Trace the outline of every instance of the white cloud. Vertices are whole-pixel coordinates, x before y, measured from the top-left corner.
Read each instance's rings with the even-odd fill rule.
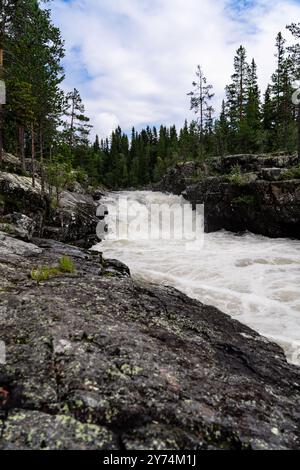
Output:
[[[253,6],[237,11],[228,0],[76,0],[70,2],[54,0],[53,9],[55,23],[60,27],[66,42],[67,56],[65,64],[67,73],[66,88],[78,87],[80,91],[97,132],[103,137],[119,124],[125,131],[131,127],[157,123],[181,125],[186,117],[191,118],[187,94],[190,89],[197,63],[201,64],[209,81],[214,85],[216,109],[218,108],[231,74],[234,53],[241,43],[247,47],[249,59],[256,57],[261,87],[265,88],[275,67],[274,48],[276,33],[285,30],[285,26],[300,17],[300,5],[298,1],[286,0],[257,0]]]

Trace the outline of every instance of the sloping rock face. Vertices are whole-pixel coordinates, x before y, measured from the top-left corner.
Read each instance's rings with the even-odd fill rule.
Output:
[[[0,340],[6,345],[6,364],[0,365],[0,449],[245,449],[300,449],[300,369],[287,363],[281,349],[216,309],[203,305],[168,287],[162,288],[134,281],[128,277],[122,277],[115,263],[109,271],[101,255],[51,241],[35,240],[35,244],[28,244],[1,234],[0,253],[5,249],[5,256],[0,256]],[[30,279],[29,273],[34,266],[56,264],[62,255],[70,256],[76,266],[76,273],[55,276],[39,284]]]
[[[185,179],[186,188],[180,192],[184,183],[179,188],[176,183],[177,178],[182,178],[183,169],[172,168],[161,183],[158,189],[176,194],[180,194],[195,206],[199,204],[205,204],[205,232],[212,232],[222,229],[237,232],[249,231],[271,237],[290,237],[300,239],[300,179],[284,180],[283,175],[287,170],[297,164],[297,158],[293,156],[284,156],[235,155],[222,158],[214,158],[208,161],[205,165],[199,166],[194,174],[194,180],[192,184],[190,179]],[[231,177],[237,167],[240,174],[236,177]],[[176,182],[172,189],[172,181]],[[198,178],[198,182],[194,181]]]

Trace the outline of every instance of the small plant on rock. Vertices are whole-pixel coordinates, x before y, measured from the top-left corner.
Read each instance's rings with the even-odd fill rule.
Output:
[[[293,167],[286,171],[282,174],[282,179],[285,180],[296,179],[300,179],[300,165]]]
[[[73,260],[69,257],[67,256],[63,256],[59,261],[59,268],[62,273],[73,273],[75,272],[75,268]]]
[[[38,283],[48,280],[52,277],[54,277],[69,273],[70,274],[74,273],[76,269],[73,260],[67,256],[63,256],[59,261],[58,266],[51,267],[47,266],[44,266],[32,269],[30,276],[32,280],[36,281]]]

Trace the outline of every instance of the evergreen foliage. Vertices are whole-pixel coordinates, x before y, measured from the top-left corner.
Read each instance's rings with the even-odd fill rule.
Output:
[[[24,170],[27,166],[27,159],[31,159],[32,180],[35,184],[37,168],[41,169],[42,189],[52,185],[56,188],[56,197],[74,178],[85,184],[104,184],[110,188],[144,187],[153,182],[159,181],[168,168],[180,162],[199,161],[217,155],[282,151],[300,153],[300,104],[293,99],[295,81],[300,79],[300,23],[287,26],[296,42],[292,47],[287,47],[282,32],[278,33],[275,44],[276,68],[264,93],[259,90],[255,60],[248,62],[246,49],[241,45],[235,53],[231,82],[226,88],[219,116],[214,118],[212,85],[207,81],[200,64],[197,68],[193,89],[189,94],[191,109],[195,111],[196,119],[190,123],[186,121],[181,129],[171,126],[150,127],[125,133],[119,126],[109,138],[100,140],[98,135],[92,144],[90,137],[91,128],[79,91],[75,89],[65,94],[60,87],[64,77],[62,62],[64,55],[64,45],[59,31],[52,23],[50,9],[46,7],[50,0],[2,0],[0,11],[0,50],[4,56],[3,68],[0,62],[0,78],[5,80],[7,92],[7,105],[0,107],[0,166],[2,162],[2,149],[18,155]]]

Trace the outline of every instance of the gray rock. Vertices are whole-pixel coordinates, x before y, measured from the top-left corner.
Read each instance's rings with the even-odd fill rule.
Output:
[[[9,214],[1,218],[0,230],[7,232],[11,235],[22,240],[27,241],[31,241],[32,237],[36,231],[36,222],[31,218],[26,216],[26,215],[14,212],[13,214]]]
[[[0,172],[0,217],[15,213],[20,213],[29,217],[34,221],[35,227],[35,235],[41,235],[43,225],[45,222],[50,206],[49,198],[44,194],[42,194],[40,185],[37,181],[34,189],[32,186],[32,182],[31,178],[10,173]]]
[[[199,166],[197,171],[201,170],[201,178],[192,178],[196,182],[192,183],[191,178],[183,177],[183,169],[175,167],[168,172],[159,185],[159,189],[176,194],[180,194],[194,206],[201,204],[205,204],[205,232],[212,232],[224,229],[239,233],[247,231],[271,237],[288,237],[300,239],[300,179],[281,181],[282,175],[291,167],[297,163],[297,156],[283,155],[234,155],[209,159],[206,163]],[[239,171],[234,170],[237,166]]]
[[[274,167],[276,168],[263,168],[260,173],[261,180],[262,179],[269,181],[279,181],[284,173],[286,172],[286,168],[278,168]]]
[[[60,196],[59,207],[51,211],[50,217],[46,227],[44,228],[43,235],[46,238],[52,238],[59,241],[70,243],[74,243],[86,248],[90,247],[98,242],[96,231],[99,220],[96,215],[97,206],[91,196],[83,194],[72,193],[65,190]]]
[[[6,240],[7,246],[12,245],[9,261],[0,260],[0,340],[6,343],[7,361],[0,369],[0,449],[114,449],[145,449],[150,450],[187,449],[300,449],[300,369],[287,363],[282,350],[250,329],[217,310],[189,298],[172,288],[155,286],[125,278],[113,278],[98,274],[103,261],[100,254],[87,252],[52,241],[35,241],[44,251],[36,255],[37,248],[24,249],[23,241]],[[54,265],[63,253],[73,258],[77,273],[57,276],[38,284],[27,277],[34,265]]]
[[[210,159],[208,163],[212,170],[216,171],[221,174],[230,173],[232,169],[238,165],[243,172],[258,172],[265,168],[288,168],[293,166],[297,164],[297,156],[289,155],[264,155],[244,154],[242,155],[232,155],[221,157],[217,157]]]
[[[274,181],[259,180],[241,185],[229,182],[223,177],[207,178],[202,182],[189,186],[182,195],[194,206],[198,204],[205,204],[205,232],[212,232],[223,229],[235,232],[249,231],[271,237],[283,237],[300,238],[300,180]]]
[[[197,169],[197,164],[193,162],[187,162],[185,163],[177,164],[175,167],[170,169],[159,183],[155,185],[154,189],[158,191],[169,192],[178,195],[182,193],[186,187],[191,177],[193,177]]]

